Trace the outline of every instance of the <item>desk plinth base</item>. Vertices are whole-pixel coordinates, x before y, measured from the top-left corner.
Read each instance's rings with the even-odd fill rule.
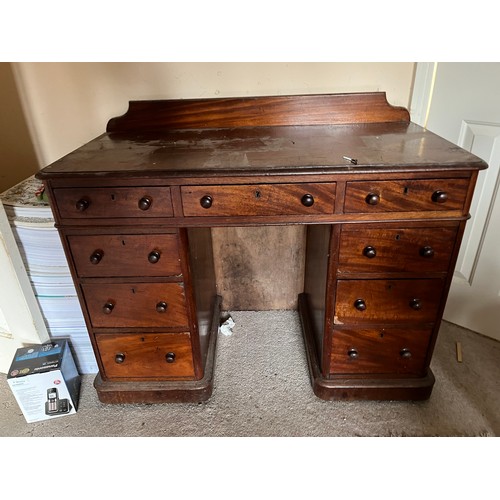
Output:
[[[220,315],[221,297],[217,296],[213,314],[208,348],[203,379],[198,380],[176,381],[117,381],[103,380],[99,373],[93,383],[100,401],[104,403],[113,404],[146,403],[150,404],[159,403],[173,403],[202,402],[207,400],[212,396],[214,375],[216,346]]]
[[[366,379],[346,377],[331,379],[322,376],[314,339],[306,295],[299,294],[299,313],[312,387],[315,395],[321,399],[328,400],[424,400],[430,397],[435,380],[433,373],[429,368],[426,376],[418,378],[374,378]]]

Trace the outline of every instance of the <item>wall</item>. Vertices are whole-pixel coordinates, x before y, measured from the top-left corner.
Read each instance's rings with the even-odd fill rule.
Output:
[[[415,63],[17,63],[15,67],[20,91],[30,125],[40,165],[45,166],[104,132],[107,121],[112,117],[123,114],[127,109],[129,100],[152,99],[323,93],[374,91],[386,91],[390,104],[409,107]],[[220,293],[225,297],[224,309],[286,309],[295,307],[297,294],[302,288],[302,274],[304,255],[304,227],[276,228],[226,228],[213,231],[214,249]],[[231,275],[231,257],[226,253],[235,247],[239,255],[245,254],[249,275],[243,281],[241,275]],[[268,265],[266,248],[273,248],[273,269]],[[283,263],[281,269],[276,263]]]
[[[32,127],[40,162],[44,166],[102,133],[110,117],[124,114],[129,100],[144,99],[290,94],[332,92],[349,92],[386,90],[390,104],[407,106],[410,100],[414,63],[15,63],[20,83],[20,89]]]
[[[0,193],[33,174],[38,170],[38,164],[32,144],[26,121],[23,114],[11,64],[3,62],[0,66],[0,180]]]

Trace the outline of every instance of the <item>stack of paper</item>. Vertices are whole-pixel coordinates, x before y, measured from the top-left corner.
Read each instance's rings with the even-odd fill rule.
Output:
[[[37,199],[36,193],[41,187],[41,182],[32,176],[1,194],[0,197],[8,217],[36,297],[46,324],[49,334],[52,338],[69,337],[76,363],[81,374],[98,372],[97,365],[66,259],[58,232],[54,225],[53,214],[48,203]]]

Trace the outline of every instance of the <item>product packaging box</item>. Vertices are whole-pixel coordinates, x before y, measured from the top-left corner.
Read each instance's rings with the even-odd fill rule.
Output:
[[[79,397],[81,378],[78,372],[67,339],[62,339],[39,345],[21,348],[17,350],[7,376],[9,385],[25,418],[28,423],[59,417],[76,413]]]

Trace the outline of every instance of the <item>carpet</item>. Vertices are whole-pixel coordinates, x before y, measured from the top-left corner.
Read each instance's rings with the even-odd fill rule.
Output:
[[[437,380],[429,400],[421,402],[391,401],[322,401],[314,395],[311,388],[298,315],[295,311],[238,311],[230,313],[236,325],[231,336],[218,335],[213,396],[204,403],[108,405],[100,403],[93,387],[93,375],[83,375],[79,408],[77,414],[27,425],[3,375],[0,381],[0,436],[25,437],[69,436],[110,437],[192,436],[247,437],[362,437],[495,436],[500,435],[500,394],[498,382],[500,373],[500,343],[446,322],[442,323],[431,367]],[[462,343],[463,363],[457,363],[455,341]]]

